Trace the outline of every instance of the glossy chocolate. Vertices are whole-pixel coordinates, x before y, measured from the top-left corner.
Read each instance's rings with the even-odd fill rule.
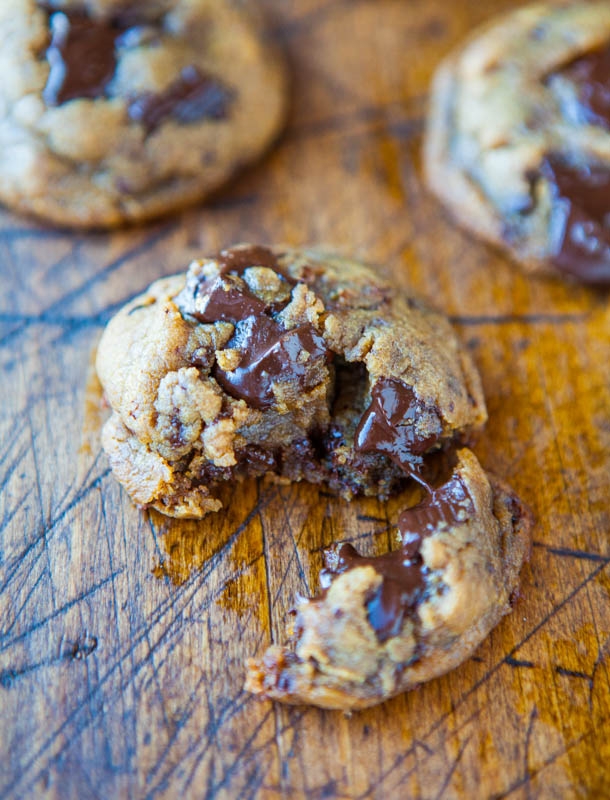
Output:
[[[286,305],[286,301],[269,305],[252,293],[239,278],[247,268],[261,266],[272,269],[292,286],[294,281],[283,274],[272,251],[264,247],[251,246],[224,250],[215,257],[220,269],[215,277],[188,282],[187,286],[175,300],[184,313],[194,317],[200,322],[211,323],[221,320],[239,322],[253,315],[260,315],[267,311],[277,311]]]
[[[128,107],[129,116],[134,121],[142,124],[150,135],[164,120],[171,119],[181,124],[188,124],[207,119],[219,120],[226,117],[234,94],[223,86],[220,81],[204,74],[195,66],[191,65],[184,68],[179,76],[165,91],[158,93],[145,93],[132,100]]]
[[[43,91],[43,100],[50,106],[56,106],[77,98],[88,98],[93,99],[104,96],[107,85],[113,78],[116,67],[115,42],[123,30],[118,25],[94,20],[82,13],[58,11],[50,15],[51,42],[46,54],[50,67],[50,71],[47,83]]]
[[[253,266],[262,266],[277,270],[278,264],[275,254],[269,249],[262,246],[250,245],[245,247],[232,248],[221,250],[216,259],[220,266],[222,273],[231,272],[235,274],[241,274],[244,270]]]
[[[244,287],[237,285],[226,276],[221,275],[216,278],[208,281],[201,285],[197,292],[197,308],[188,312],[199,321],[205,323],[213,323],[219,320],[224,320],[236,322],[243,320],[253,315],[261,315],[267,308],[267,304],[258,298]]]
[[[416,601],[424,586],[423,562],[419,553],[423,537],[431,533],[439,522],[455,518],[460,500],[465,500],[459,488],[464,486],[456,479],[455,486],[453,480],[437,490],[430,489],[430,494],[418,506],[401,512],[398,525],[402,541],[402,549],[374,558],[362,558],[351,545],[345,545],[339,550],[334,569],[335,575],[356,566],[370,565],[383,577],[383,581],[373,597],[367,601],[368,618],[380,642],[400,634],[405,616]],[[429,408],[417,398],[411,387],[396,379],[383,378],[372,387],[372,402],[363,415],[355,432],[355,450],[362,452],[373,452],[385,454],[401,467],[409,476],[416,478],[426,485],[420,474],[424,453],[439,440],[442,428],[438,412]],[[437,419],[436,430],[423,438],[416,430],[416,422],[423,415]]]
[[[225,347],[238,349],[242,357],[234,370],[224,370],[217,364],[212,373],[221,387],[232,396],[246,401],[254,408],[262,409],[271,407],[276,401],[272,388],[277,381],[295,383],[299,390],[308,390],[319,377],[317,372],[311,377],[315,362],[328,354],[324,340],[311,325],[307,324],[288,330],[271,315],[286,305],[289,300],[269,304],[257,297],[239,277],[250,267],[263,267],[271,269],[292,286],[294,281],[282,273],[273,252],[265,247],[251,246],[224,250],[215,258],[220,268],[216,277],[190,282],[175,301],[183,312],[203,323],[213,323],[221,319],[236,323],[236,331]]]
[[[375,557],[362,557],[351,544],[344,544],[336,551],[327,554],[326,568],[321,575],[321,583],[324,588],[328,587],[334,577],[350,569],[369,565],[383,577],[383,582],[366,604],[369,621],[381,643],[399,634],[405,617],[418,601],[425,586],[425,568],[420,553],[420,548],[425,537],[431,534],[442,524],[450,526],[462,524],[474,513],[474,504],[460,476],[454,473],[445,484],[435,489],[416,506],[402,512],[398,524],[402,541],[401,549]]]
[[[217,364],[213,374],[220,386],[231,396],[244,400],[251,406],[258,409],[270,408],[276,401],[271,387],[276,381],[295,382],[302,391],[310,387],[308,380],[313,362],[322,357],[326,358],[327,349],[323,338],[308,324],[286,331],[281,324],[265,315],[249,317],[238,325],[237,337],[228,342],[227,347],[238,346],[242,353],[238,367],[231,371],[222,370]],[[303,359],[303,351],[307,351],[308,357]]]
[[[383,581],[375,593],[366,603],[369,621],[375,632],[379,641],[383,642],[400,633],[405,615],[410,607],[415,603],[424,585],[421,558],[410,558],[401,549],[372,558],[361,556],[351,544],[344,544],[337,551],[333,560],[327,562],[327,568],[321,580],[329,584],[333,577],[356,567],[370,566],[383,577]]]
[[[416,422],[423,413],[429,415],[430,409],[416,397],[412,389],[401,381],[389,378],[383,378],[374,385],[372,391],[372,402],[361,418],[355,434],[355,450],[362,452],[376,452],[385,454],[397,463],[410,475],[416,474],[422,462],[422,454],[438,441],[442,428],[439,418],[436,431],[422,438],[416,430]]]
[[[542,175],[550,182],[554,196],[550,235],[553,249],[551,255],[552,262],[561,271],[593,284],[610,284],[610,168],[598,166],[578,168],[569,165],[558,156],[548,155],[541,168]]]
[[[263,246],[251,245],[246,247],[239,247],[222,250],[216,257],[222,274],[230,273],[240,276],[245,270],[254,266],[261,266],[271,269],[294,286],[296,281],[286,274],[281,268],[273,251]]]
[[[610,47],[606,47],[588,54],[570,64],[562,73],[577,86],[579,102],[587,122],[605,127],[610,130]]]
[[[440,524],[444,523],[449,526],[459,524],[469,517],[474,510],[472,500],[465,485],[459,476],[455,472],[444,485],[434,489],[417,505],[402,512],[398,521],[398,526],[403,542],[403,548],[413,541],[413,537],[421,537],[433,532]]]

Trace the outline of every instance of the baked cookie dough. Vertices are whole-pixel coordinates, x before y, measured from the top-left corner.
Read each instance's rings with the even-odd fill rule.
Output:
[[[446,319],[412,298],[403,295],[368,266],[313,250],[274,249],[244,244],[191,264],[186,274],[160,280],[120,311],[102,334],[96,366],[113,414],[103,429],[102,441],[114,472],[136,503],[179,517],[200,517],[221,507],[217,494],[220,483],[266,474],[321,483],[348,498],[361,494],[385,497],[415,479],[424,494],[420,505],[403,511],[398,520],[400,549],[376,558],[363,558],[347,543],[328,555],[322,596],[300,603],[291,647],[271,647],[261,660],[250,662],[247,690],[281,701],[347,709],[369,706],[448,670],[465,659],[509,608],[527,546],[528,521],[516,497],[496,479],[489,479],[470,450],[462,446],[487,417],[479,377],[467,353],[463,351]]]
[[[0,87],[0,200],[9,206],[65,226],[105,227],[143,220],[200,200],[264,150],[278,132],[284,117],[286,93],[283,63],[234,1],[228,0],[56,0],[4,0],[0,5],[2,83]]]
[[[386,498],[411,478],[420,479],[426,455],[466,441],[471,431],[481,426],[487,417],[478,373],[444,317],[399,292],[376,271],[359,263],[311,250],[275,250],[245,244],[191,264],[187,274],[160,280],[120,311],[107,326],[98,349],[97,370],[113,413],[103,430],[103,444],[114,472],[138,506],[155,508],[170,516],[199,518],[222,507],[217,495],[218,484],[270,473],[293,480],[323,483],[342,496],[371,495]]]
[[[291,647],[271,646],[261,659],[248,661],[247,691],[289,704],[311,704],[325,708],[351,710],[369,707],[448,671],[467,659],[502,617],[511,611],[511,598],[518,587],[519,570],[529,551],[529,515],[511,491],[500,481],[485,474],[474,455],[467,449],[458,450],[455,463],[427,492],[420,504],[402,512],[398,521],[400,546],[395,551],[372,558],[363,557],[349,544],[344,544],[327,553],[326,569],[321,573],[322,595],[301,601],[294,618]]]
[[[463,226],[492,243],[500,245],[532,272],[553,273],[593,284],[610,284],[610,2],[567,2],[542,3],[515,10],[483,27],[442,63],[434,79],[425,150],[425,160],[428,184]]]

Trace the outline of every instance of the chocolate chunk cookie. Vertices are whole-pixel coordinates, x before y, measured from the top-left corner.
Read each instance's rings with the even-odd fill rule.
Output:
[[[593,284],[610,284],[610,4],[606,2],[545,2],[511,12],[478,31],[440,66],[434,81],[425,156],[429,185],[465,227],[503,248],[531,271],[554,273]]]
[[[151,506],[169,515],[198,518],[221,507],[216,488],[223,482],[271,473],[285,478],[322,483],[343,496],[373,495],[385,498],[412,478],[424,484],[427,456],[462,442],[485,421],[486,413],[479,378],[467,353],[462,350],[446,318],[401,293],[375,271],[359,263],[308,250],[272,250],[246,244],[191,264],[187,274],[158,281],[119,312],[109,324],[98,348],[97,369],[113,414],[103,430],[103,443],[115,474],[139,506]]]
[[[415,480],[424,494],[420,505],[404,510],[398,520],[399,550],[374,558],[365,558],[347,543],[328,554],[321,596],[300,604],[291,648],[271,647],[260,662],[250,662],[247,689],[281,701],[348,709],[369,706],[443,672],[463,661],[507,611],[527,547],[528,521],[516,497],[497,480],[488,478],[471,452],[461,445],[487,418],[478,375],[444,317],[398,292],[369,267],[314,250],[277,250],[244,244],[191,264],[186,275],[160,280],[125,307],[109,324],[98,348],[97,369],[113,412],[103,431],[103,443],[116,476],[137,503],[174,516],[200,517],[219,508],[218,484],[264,474],[322,483],[343,496],[374,495],[382,498]]]
[[[485,636],[511,608],[511,596],[517,588],[520,567],[529,550],[530,517],[510,490],[494,477],[488,478],[473,454],[465,448],[457,452],[457,463],[429,488],[420,504],[403,512],[398,521],[400,545],[396,551],[367,559],[346,543],[327,554],[327,565],[320,578],[324,592],[310,600],[302,600],[296,612],[291,647],[270,646],[262,659],[248,662],[247,690],[286,703],[305,703],[327,708],[350,710],[371,706],[452,669],[470,656]]]
[[[0,89],[0,199],[9,206],[66,226],[102,227],[143,220],[200,200],[264,150],[278,131],[284,117],[286,92],[284,69],[273,48],[261,38],[243,10],[229,0],[39,0],[4,0],[0,5],[1,58],[3,79]]]

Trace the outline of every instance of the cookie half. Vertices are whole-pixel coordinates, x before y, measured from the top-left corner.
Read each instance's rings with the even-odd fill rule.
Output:
[[[354,710],[371,706],[449,671],[467,659],[502,617],[511,611],[511,599],[518,586],[520,568],[529,551],[530,514],[502,482],[486,475],[473,453],[463,448],[457,454],[457,462],[425,496],[420,504],[403,512],[398,520],[399,547],[390,553],[370,558],[363,557],[348,543],[327,554],[327,567],[320,576],[324,592],[310,600],[302,600],[296,611],[290,646],[271,646],[261,659],[248,661],[247,691],[288,704],[309,704],[332,709]]]
[[[360,263],[311,250],[269,249],[245,244],[192,264],[186,274],[158,281],[118,313],[105,330],[98,349],[97,369],[113,414],[103,430],[103,444],[115,474],[138,505],[157,509],[172,516],[198,518],[221,507],[217,492],[219,484],[270,473],[286,478],[324,484],[343,496],[370,495],[386,498],[412,478],[419,480],[428,455],[463,442],[487,419],[479,376],[445,317],[397,291],[374,270]]]
[[[0,5],[0,61],[4,78],[0,87],[0,199],[9,206],[65,226],[107,227],[147,219],[202,199],[267,147],[282,125],[286,102],[286,80],[282,61],[238,6],[228,0],[148,0],[136,3],[119,0],[5,0]]]
[[[510,12],[480,29],[442,63],[434,79],[425,148],[427,182],[460,223],[479,236],[505,249],[531,272],[555,274],[593,284],[610,284],[610,6],[607,2],[544,2]]]

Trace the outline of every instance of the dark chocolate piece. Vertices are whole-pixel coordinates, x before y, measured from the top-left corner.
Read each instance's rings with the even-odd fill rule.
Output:
[[[362,452],[372,451],[385,454],[402,467],[408,475],[416,476],[423,461],[421,455],[437,442],[442,431],[441,423],[437,411],[429,408],[416,397],[412,389],[401,381],[391,378],[383,378],[374,385],[372,391],[372,402],[362,417],[355,433],[355,450]],[[435,431],[422,438],[416,431],[416,421],[425,413],[428,417],[431,413],[437,416],[438,423]]]
[[[424,585],[421,558],[408,556],[402,549],[374,557],[362,557],[351,544],[343,544],[334,555],[334,559],[327,559],[327,568],[320,581],[329,585],[333,577],[356,567],[372,566],[383,577],[383,581],[372,597],[368,599],[366,605],[370,624],[375,631],[379,641],[383,642],[400,633],[405,615],[410,606],[414,605]]]
[[[271,407],[276,400],[271,387],[276,381],[295,381],[301,390],[311,388],[310,379],[313,362],[322,357],[326,358],[327,350],[324,340],[310,324],[287,330],[282,325],[268,316],[250,316],[238,324],[235,336],[228,342],[227,347],[237,346],[243,353],[237,369],[230,371],[222,370],[217,364],[213,374],[220,386],[231,396],[244,400],[254,408],[263,409]],[[303,351],[307,351],[308,357],[303,360]]]
[[[271,269],[291,285],[295,285],[296,281],[283,271],[278,262],[277,257],[272,250],[263,246],[251,245],[252,246],[224,249],[215,257],[220,267],[221,274],[231,273],[240,276],[245,270],[254,266],[261,266]]]
[[[243,320],[253,315],[260,315],[268,308],[267,304],[248,291],[246,287],[242,288],[228,277],[221,275],[201,285],[197,292],[197,309],[188,312],[199,321],[205,323],[211,323],[221,320],[227,320],[235,322]]]
[[[383,581],[373,596],[367,600],[366,604],[369,621],[381,643],[399,634],[405,617],[418,601],[425,586],[425,568],[420,552],[423,539],[434,532],[440,524],[454,525],[463,523],[474,513],[474,504],[465,485],[459,475],[453,474],[446,484],[435,489],[417,505],[402,512],[398,524],[403,544],[400,549],[375,557],[362,557],[351,544],[344,544],[337,550],[326,553],[326,569],[321,572],[320,581],[323,588],[327,589],[334,577],[350,569],[363,566],[371,566],[383,577]]]
[[[182,312],[206,323],[227,320],[236,323],[236,331],[226,347],[241,350],[241,360],[235,370],[224,370],[217,364],[212,372],[220,386],[231,396],[245,400],[254,408],[262,409],[271,407],[276,401],[271,387],[278,381],[294,381],[300,390],[310,389],[320,379],[314,362],[329,355],[323,338],[309,323],[288,331],[270,315],[285,306],[287,302],[268,304],[252,293],[239,277],[246,269],[257,266],[269,268],[292,286],[296,282],[283,274],[272,251],[263,247],[253,246],[224,250],[218,255],[219,273],[215,277],[190,283],[175,300]]]
[[[248,247],[223,250],[216,257],[220,273],[211,278],[202,278],[188,283],[184,290],[176,298],[176,302],[182,312],[191,316],[204,323],[212,323],[220,320],[241,321],[252,315],[258,316],[266,311],[278,311],[286,305],[287,300],[280,303],[268,304],[253,294],[239,278],[247,268],[259,266],[271,269],[291,286],[296,282],[283,273],[273,252],[263,247],[252,246]]]
[[[402,511],[398,521],[398,526],[403,543],[403,548],[408,545],[412,546],[413,537],[420,537],[431,533],[442,523],[449,525],[459,524],[469,517],[474,509],[471,498],[466,487],[460,477],[455,474],[443,485],[434,489],[417,505]]]
[[[576,60],[563,70],[563,74],[577,86],[579,103],[587,122],[598,125],[610,130],[610,48],[606,47],[590,53]]]
[[[543,162],[541,173],[551,184],[554,196],[553,211],[551,220],[552,262],[561,271],[593,284],[610,283],[610,168],[599,166],[573,167],[559,157],[551,154]]]
[[[122,30],[119,26],[112,23],[95,20],[80,12],[58,11],[50,15],[51,41],[46,56],[50,66],[50,71],[46,86],[43,91],[43,100],[50,106],[56,106],[77,98],[88,98],[93,99],[104,96],[106,87],[113,77],[116,69],[115,43]]]
[[[217,79],[204,74],[195,65],[189,65],[182,70],[180,76],[164,91],[156,94],[150,92],[144,93],[133,99],[128,106],[128,112],[131,119],[145,126],[147,135],[153,132],[165,120],[170,118],[182,124],[188,124],[206,119],[219,120],[226,117],[233,98],[233,92],[229,90]]]
[[[241,274],[247,269],[253,266],[263,266],[277,271],[279,266],[275,255],[272,250],[263,246],[252,245],[245,247],[240,247],[221,250],[216,259],[221,267],[222,273],[230,272],[234,274]]]

